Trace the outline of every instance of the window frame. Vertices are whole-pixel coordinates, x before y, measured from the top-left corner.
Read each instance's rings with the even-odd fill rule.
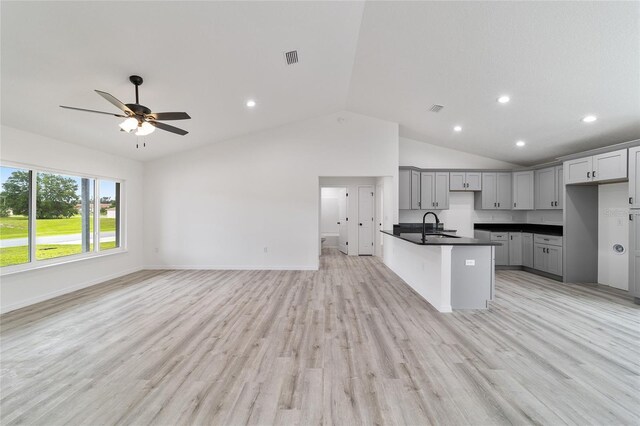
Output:
[[[0,167],[6,167],[19,168],[28,171],[30,176],[29,189],[30,189],[28,227],[29,233],[28,239],[29,243],[29,261],[25,263],[0,267],[0,276],[7,275],[65,264],[96,258],[120,254],[128,251],[127,245],[126,196],[126,180],[102,175],[94,175],[66,170],[57,169],[30,164],[1,160]],[[38,173],[49,173],[93,180],[93,192],[94,196],[93,207],[94,214],[93,221],[93,250],[81,253],[47,259],[38,260],[36,256],[36,209],[37,187],[34,183]],[[100,241],[100,181],[109,181],[119,184],[118,200],[119,208],[116,227],[116,238],[120,246],[99,251]]]

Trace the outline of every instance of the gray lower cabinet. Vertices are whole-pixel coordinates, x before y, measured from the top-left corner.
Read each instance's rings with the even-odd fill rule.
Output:
[[[522,233],[522,266],[533,268],[534,266],[534,248],[533,233]]]
[[[505,266],[509,265],[509,233],[499,233],[491,232],[491,241],[501,243],[501,245],[495,247],[495,266]]]
[[[509,235],[508,248],[509,246],[509,266],[521,266],[523,262],[523,256],[522,233],[520,232],[510,232]]]
[[[562,237],[557,237],[534,234],[534,258],[533,260],[535,269],[559,276],[563,276],[562,253]]]
[[[640,210],[631,210],[629,230],[630,231],[629,238],[629,291],[636,299],[640,299]]]

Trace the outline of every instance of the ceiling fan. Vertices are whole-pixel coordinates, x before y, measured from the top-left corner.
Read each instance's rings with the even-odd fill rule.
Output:
[[[60,105],[63,108],[88,112],[112,115],[116,117],[126,118],[119,126],[125,132],[130,133],[136,130],[135,134],[139,136],[144,136],[153,132],[156,128],[180,135],[186,135],[188,131],[160,122],[166,120],[180,120],[192,118],[185,112],[164,112],[154,113],[146,106],[139,104],[139,100],[138,87],[144,82],[141,76],[133,75],[128,78],[135,86],[135,91],[136,99],[135,103],[124,104],[112,95],[103,91],[95,90],[102,97],[122,111],[125,115]]]

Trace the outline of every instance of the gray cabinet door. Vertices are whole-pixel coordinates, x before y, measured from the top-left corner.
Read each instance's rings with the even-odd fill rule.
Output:
[[[534,244],[534,254],[533,258],[534,262],[534,269],[547,272],[547,262],[546,245],[538,244]]]
[[[412,170],[411,173],[411,209],[416,209],[414,210],[420,209],[420,172]]]
[[[629,187],[629,203],[631,208],[640,208],[640,147],[634,147],[629,149],[628,158]]]
[[[422,210],[427,210],[431,209],[435,207],[434,191],[435,187],[435,173],[431,172],[421,172],[420,175],[420,184],[421,188],[420,195],[420,205]]]
[[[547,262],[547,267],[546,272],[557,275],[562,276],[563,269],[562,260],[562,247],[554,246],[546,246]]]
[[[466,172],[466,177],[467,191],[482,191],[482,174],[479,172]]]
[[[481,204],[481,209],[497,209],[497,173],[482,173],[482,181]]]
[[[512,174],[509,172],[505,173],[496,173],[496,197],[497,209],[511,209],[512,191]]]
[[[435,207],[437,209],[449,209],[449,190],[450,186],[449,177],[450,177],[449,172],[436,172],[435,175],[434,195]]]
[[[555,206],[556,209],[564,209],[564,193],[565,189],[564,176],[564,171],[563,166],[556,166],[556,182],[557,186],[556,193],[556,198],[557,202]]]
[[[629,233],[629,292],[636,298],[640,298],[640,210],[632,210],[630,216]]]
[[[593,181],[604,181],[622,179],[627,178],[627,170],[628,166],[627,155],[627,149],[610,152],[593,156]]]
[[[534,171],[524,171],[522,172],[514,172],[512,175],[512,189],[513,203],[512,208],[515,210],[534,210]]]
[[[589,182],[593,180],[593,176],[592,175],[594,170],[593,166],[592,157],[586,157],[572,160],[564,162],[566,184],[572,184]]]
[[[491,232],[491,240],[500,243],[501,245],[495,247],[495,265],[500,266],[504,266],[509,265],[509,233],[497,233]]]
[[[522,265],[530,268],[534,268],[534,249],[533,234],[529,233],[522,233]]]
[[[411,170],[399,170],[399,209],[411,209]]]
[[[509,265],[516,266],[522,265],[523,261],[523,254],[522,233],[518,232],[509,233]]]
[[[449,189],[452,191],[462,191],[466,190],[466,183],[465,172],[450,172],[450,185]]]
[[[557,174],[554,166],[545,169],[535,170],[535,209],[554,209],[556,200],[556,191],[557,185],[556,180]]]

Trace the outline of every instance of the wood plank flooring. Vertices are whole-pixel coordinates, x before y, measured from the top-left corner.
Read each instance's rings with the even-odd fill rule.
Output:
[[[320,271],[144,271],[0,316],[0,423],[11,424],[163,424],[235,424],[410,424],[473,425],[508,424],[640,424],[640,309],[617,292],[560,283],[519,271],[497,272],[497,298],[488,311],[438,313],[374,257],[346,257],[334,251],[324,251]]]

